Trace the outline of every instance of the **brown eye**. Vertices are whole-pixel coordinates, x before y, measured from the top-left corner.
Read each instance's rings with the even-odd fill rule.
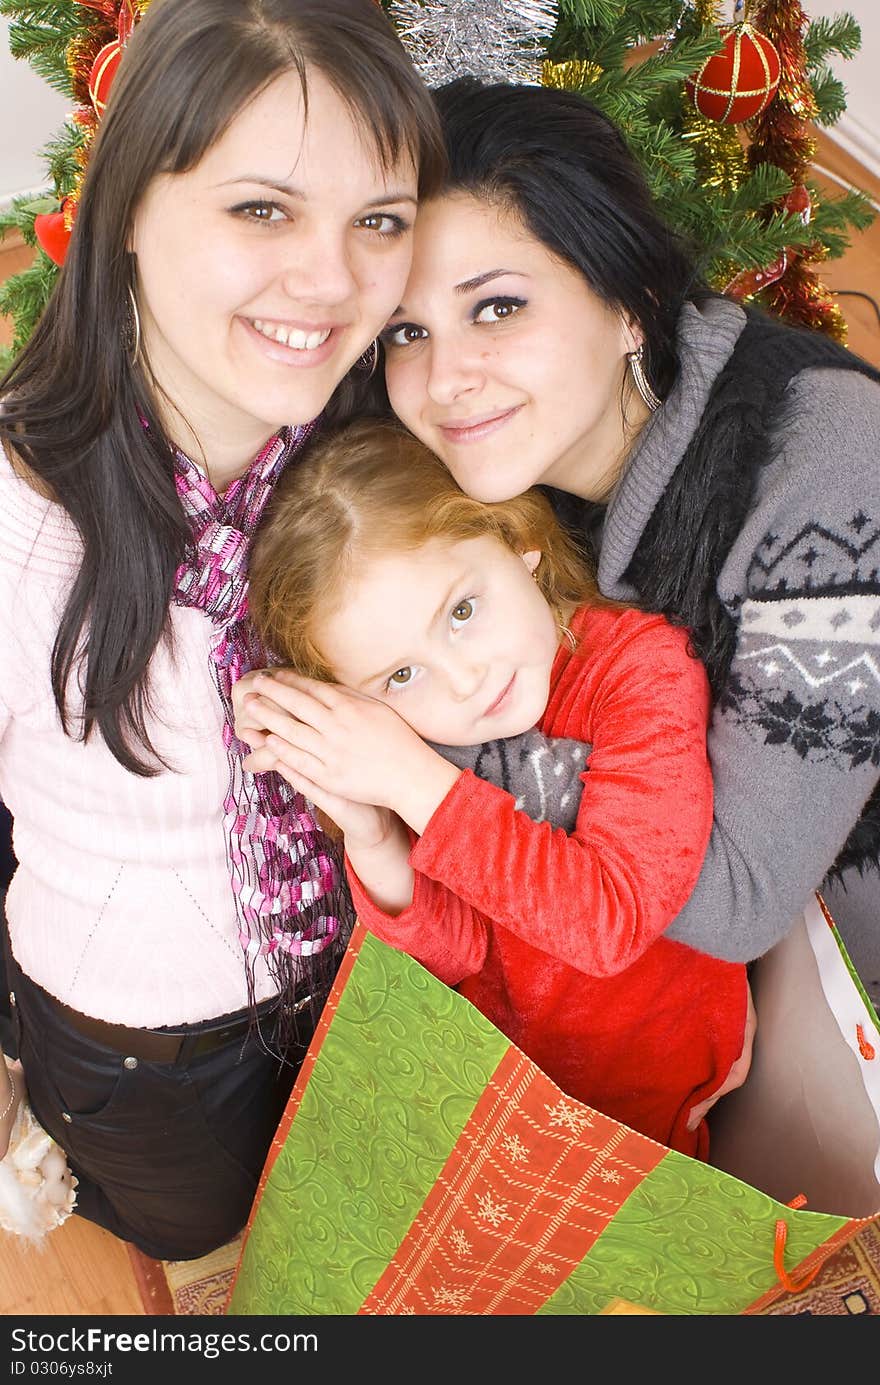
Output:
[[[286,219],[286,214],[283,208],[274,203],[259,201],[254,201],[237,205],[232,211],[244,220],[270,225],[274,225]]]
[[[476,306],[473,319],[476,323],[489,325],[512,318],[526,306],[526,301],[520,298],[506,297],[484,301]]]
[[[400,235],[408,229],[407,224],[402,217],[385,212],[367,213],[354,223],[360,229],[376,232],[383,237],[395,237]]]
[[[427,338],[428,334],[425,329],[416,324],[405,323],[392,327],[387,328],[379,335],[386,348],[403,347],[410,345]]]
[[[452,620],[463,623],[469,621],[472,617],[474,613],[474,607],[472,602],[466,599],[458,603],[452,612]]]
[[[395,671],[389,678],[389,683],[398,686],[404,686],[411,681],[412,675],[412,668],[408,666]]]

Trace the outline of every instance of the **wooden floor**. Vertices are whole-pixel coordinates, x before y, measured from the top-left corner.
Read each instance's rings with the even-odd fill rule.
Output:
[[[74,1216],[47,1236],[42,1245],[35,1246],[0,1231],[0,1316],[101,1316],[140,1315],[144,1312],[125,1245],[109,1233]]]
[[[0,1315],[129,1315],[143,1312],[125,1246],[105,1232],[74,1217],[50,1235],[41,1250],[33,1250],[0,1231]],[[880,215],[870,228],[855,239],[843,257],[819,268],[823,281],[838,292],[845,290],[866,294],[880,303]],[[839,179],[864,189],[880,206],[880,180],[872,178],[820,131],[818,138],[816,181],[832,195],[841,191]],[[840,296],[839,303],[848,324],[850,347],[880,368],[880,320],[870,302],[858,297]],[[31,261],[32,253],[19,242],[0,244],[0,280],[21,270]],[[9,324],[0,319],[0,343],[10,341]]]

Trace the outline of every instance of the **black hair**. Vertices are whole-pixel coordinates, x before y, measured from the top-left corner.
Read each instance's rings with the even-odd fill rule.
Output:
[[[677,373],[676,325],[685,300],[701,300],[711,292],[698,279],[692,251],[660,215],[640,166],[616,124],[582,94],[548,87],[485,82],[465,76],[439,87],[434,93],[442,121],[449,167],[441,194],[461,192],[509,207],[538,241],[581,274],[601,301],[641,327],[644,334],[644,370],[657,395],[666,396]]]

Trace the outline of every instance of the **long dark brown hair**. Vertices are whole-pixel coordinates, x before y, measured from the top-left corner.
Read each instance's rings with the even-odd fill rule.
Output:
[[[155,177],[193,169],[248,102],[286,71],[298,72],[307,102],[309,68],[320,72],[361,122],[386,168],[408,152],[419,170],[421,192],[433,191],[444,162],[435,108],[391,25],[373,0],[154,0],[129,42],[89,160],[68,255],[49,304],[26,347],[1,382],[0,440],[37,487],[65,508],[82,539],[83,557],[57,631],[51,667],[53,693],[66,733],[87,739],[97,729],[116,759],[133,774],[154,775],[163,763],[149,739],[149,662],[161,638],[171,640],[168,614],[175,573],[189,532],[175,490],[172,455],[148,375],[132,365],[126,346],[131,259],[126,249],[138,206]],[[83,699],[74,717],[69,689],[74,673]]]

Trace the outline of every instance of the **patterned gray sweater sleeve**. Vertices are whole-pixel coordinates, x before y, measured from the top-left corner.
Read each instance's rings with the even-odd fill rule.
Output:
[[[714,711],[708,742],[715,786],[715,822],[703,869],[690,900],[666,935],[721,957],[745,962],[763,953],[783,936],[832,866],[880,775],[880,388],[855,373],[812,370],[794,380],[775,459],[761,478],[758,499],[722,571],[718,592],[738,621],[738,641],[728,684]]]
[[[581,778],[591,746],[569,738],[548,738],[534,728],[518,736],[479,745],[463,747],[432,746],[438,753],[461,769],[470,769],[479,777],[511,793],[516,801],[516,806],[536,821],[547,821],[569,833],[574,832],[583,784]]]

